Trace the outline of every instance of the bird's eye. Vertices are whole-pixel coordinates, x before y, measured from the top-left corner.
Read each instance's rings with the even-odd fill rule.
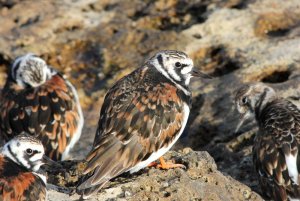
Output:
[[[175,67],[179,68],[180,67],[183,65],[179,62],[176,62],[175,65]]]
[[[244,104],[244,105],[248,103],[248,98],[247,97],[243,97],[242,100],[242,104]]]
[[[26,148],[26,152],[28,155],[32,155],[33,151],[32,149],[28,148],[27,150]]]

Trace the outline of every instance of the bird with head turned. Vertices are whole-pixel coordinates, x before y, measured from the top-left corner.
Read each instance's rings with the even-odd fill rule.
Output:
[[[255,118],[259,128],[259,130],[255,138],[252,152],[253,154],[253,161],[263,193],[268,197],[274,199],[275,201],[300,200],[299,174],[300,164],[298,158],[299,158],[300,138],[300,110],[293,103],[286,99],[279,97],[273,88],[262,83],[253,83],[251,84],[247,84],[237,90],[235,98],[235,104],[237,109],[241,116],[240,123],[238,124],[237,131],[245,121],[245,120]]]
[[[192,59],[188,55],[183,52],[174,50],[159,51],[141,66],[128,75],[119,80],[106,94],[100,113],[100,118],[98,123],[98,127],[91,152],[87,155],[87,165],[83,173],[83,177],[77,187],[77,191],[83,198],[87,198],[102,188],[111,179],[125,172],[134,173],[146,167],[154,161],[160,158],[160,163],[157,167],[168,169],[168,168],[185,167],[181,164],[173,164],[169,162],[165,162],[162,157],[176,142],[183,132],[189,116],[191,105],[191,92],[189,86],[191,77],[200,77],[209,78],[211,77],[195,69]]]
[[[26,87],[26,86],[31,87],[37,87],[45,83],[48,78],[49,80],[54,72],[53,70],[52,73],[50,68],[49,68],[44,60],[31,53],[30,53],[16,59],[13,64],[12,66],[11,73],[12,78],[17,82],[19,86]]]
[[[79,139],[83,125],[83,116],[77,93],[73,85],[60,73],[50,66],[41,58],[33,54],[27,54],[16,59],[9,70],[8,78],[0,96],[0,134],[3,139],[7,141],[20,134],[27,133],[35,136],[41,140],[45,147],[46,155],[55,160],[63,160],[67,158],[71,149]]]
[[[245,85],[240,88],[236,91],[235,102],[236,107],[241,116],[240,117],[240,121],[236,129],[237,132],[245,121],[255,117],[255,114],[259,113],[264,107],[266,103],[270,101],[275,98],[276,98],[276,94],[274,90],[270,87],[264,84],[260,83],[255,83],[257,84],[251,84]]]

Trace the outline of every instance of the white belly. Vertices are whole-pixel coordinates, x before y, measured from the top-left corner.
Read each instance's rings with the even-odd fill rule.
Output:
[[[79,101],[78,95],[77,92],[73,86],[70,82],[66,81],[67,83],[70,87],[71,88],[74,95],[75,101],[76,101],[76,105],[78,113],[80,119],[78,123],[76,131],[73,135],[69,144],[67,145],[65,150],[62,155],[62,160],[66,160],[68,158],[70,150],[71,150],[79,139],[81,135],[83,126],[84,124],[84,119],[81,107]]]
[[[130,173],[133,173],[138,171],[143,168],[147,167],[150,163],[158,159],[168,151],[175,143],[179,138],[183,132],[187,122],[189,115],[190,111],[189,107],[185,102],[183,107],[184,109],[183,115],[184,113],[183,119],[182,126],[179,132],[179,133],[171,143],[166,147],[160,149],[156,152],[152,153],[148,159],[139,163],[135,166],[130,169],[129,168]]]
[[[291,155],[285,155],[285,158],[288,171],[289,175],[291,178],[294,184],[299,185],[298,180],[299,175],[297,165],[297,156],[298,155],[294,156],[290,154]]]

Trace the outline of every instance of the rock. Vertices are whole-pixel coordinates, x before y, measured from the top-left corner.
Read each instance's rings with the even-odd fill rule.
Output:
[[[197,150],[206,150],[214,157],[220,170],[228,174],[259,192],[258,182],[253,167],[251,150],[254,137],[257,129],[253,121],[242,127],[239,133],[234,133],[239,117],[233,105],[234,91],[243,84],[249,82],[263,82],[273,87],[282,96],[297,100],[299,96],[299,72],[300,38],[298,26],[300,21],[298,15],[300,11],[300,3],[295,1],[290,1],[286,4],[280,1],[263,0],[250,3],[247,7],[240,9],[233,9],[223,8],[214,10],[204,23],[195,25],[183,31],[182,43],[186,45],[186,50],[194,59],[199,67],[217,77],[211,81],[195,80],[193,84],[194,93],[193,106],[193,112],[190,117],[186,134],[177,145],[177,148],[189,146]],[[269,33],[282,30],[287,30],[280,34],[271,34]],[[275,16],[269,13],[282,13]],[[266,28],[265,23],[273,25]],[[200,39],[194,35],[201,35]]]
[[[255,201],[262,200],[262,198],[248,187],[235,180],[229,176],[225,176],[217,170],[217,167],[212,157],[206,152],[202,152],[190,150],[188,153],[171,151],[164,157],[167,159],[172,159],[187,166],[187,170],[179,169],[161,170],[153,168],[147,168],[139,172],[132,176],[127,174],[121,176],[115,179],[90,200],[173,200],[218,200],[222,201],[227,200],[248,200]],[[48,199],[53,201],[58,199],[63,200],[76,200],[80,197],[77,195],[70,196],[56,192],[50,191]]]

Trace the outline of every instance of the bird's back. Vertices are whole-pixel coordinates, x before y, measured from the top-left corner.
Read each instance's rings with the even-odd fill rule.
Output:
[[[275,99],[267,104],[257,117],[260,129],[255,141],[253,149],[253,156],[254,162],[264,193],[279,200],[287,200],[289,196],[295,198],[300,198],[299,175],[300,164],[298,155],[300,140],[300,112],[298,108],[289,101],[282,99]]]
[[[178,138],[182,132],[188,118],[190,100],[190,96],[181,91],[170,81],[158,72],[152,67],[146,65],[118,81],[108,92],[105,98],[100,114],[98,129],[95,137],[94,146],[87,158],[88,163],[87,168],[84,173],[83,183],[78,188],[79,192],[84,189],[84,194],[88,195],[103,185],[110,179],[124,172],[131,170],[136,171],[146,166],[142,162],[152,158],[154,153],[158,153],[161,149],[167,150]]]
[[[46,151],[46,155],[55,160],[61,160],[70,147],[68,146],[75,143],[73,137],[77,141],[80,135],[83,122],[82,112],[77,99],[76,91],[74,91],[71,84],[60,75],[56,74],[42,85],[35,88],[22,88],[12,81],[8,81],[2,92],[0,102],[0,108],[1,112],[0,119],[0,133],[4,138],[7,141],[17,135],[25,132],[33,135],[37,135],[44,145]]]

